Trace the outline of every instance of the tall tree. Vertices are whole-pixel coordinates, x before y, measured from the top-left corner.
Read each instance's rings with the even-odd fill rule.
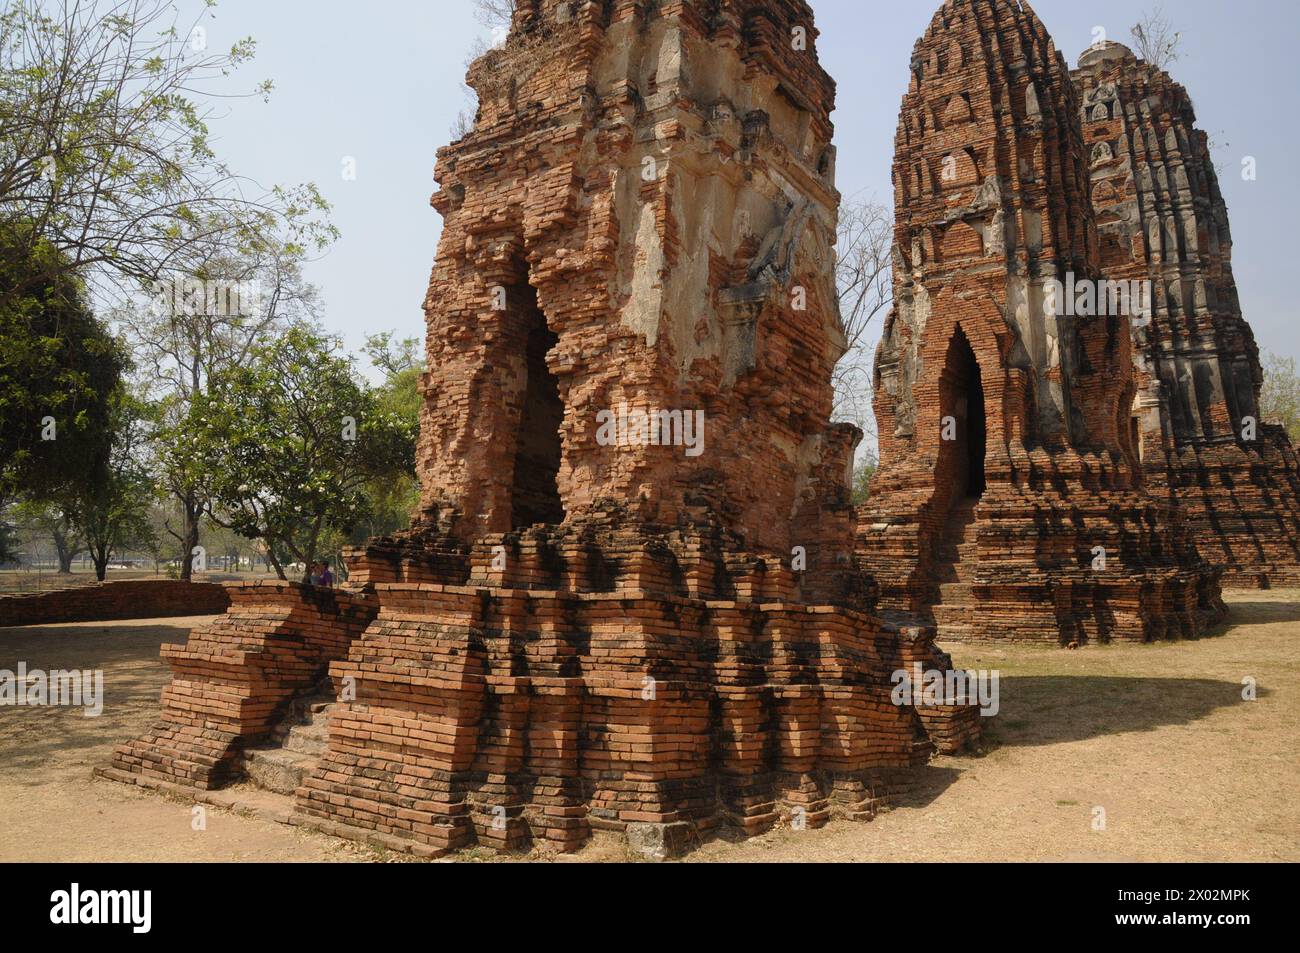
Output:
[[[278,340],[254,348],[247,362],[215,375],[209,392],[198,401],[178,437],[178,451],[201,463],[213,503],[212,518],[250,539],[263,540],[278,575],[286,579],[285,556],[308,566],[322,555],[321,544],[333,532],[348,534],[368,514],[370,505],[365,489],[374,477],[413,466],[415,432],[409,421],[381,407],[374,392],[360,385],[350,363],[334,354],[330,345],[304,328],[294,327]]]
[[[154,498],[153,484],[141,455],[147,407],[120,387],[112,398],[111,449],[71,495],[69,509],[70,521],[76,526],[93,562],[98,580],[105,581],[108,565],[114,555],[133,545],[147,546],[153,531],[149,522],[149,510]]]
[[[871,405],[874,368],[874,351],[883,317],[892,302],[892,263],[893,225],[891,211],[873,200],[848,199],[841,205],[838,229],[836,270],[835,274],[842,322],[847,344],[847,351],[834,370],[835,418],[856,424],[870,435],[874,431],[874,417]]]
[[[0,496],[22,495],[34,500],[51,500],[77,479],[106,451],[109,412],[108,398],[122,378],[125,361],[121,346],[92,315],[80,283],[66,274],[33,284],[30,277],[49,273],[43,262],[59,255],[45,245],[37,248],[31,260],[12,253],[25,229],[0,225],[0,289],[24,284],[27,292],[0,305]]]
[[[228,77],[254,56],[255,42],[246,38],[225,50],[208,52],[206,28],[213,1],[193,20],[183,20],[176,6],[164,0],[6,0],[0,11],[0,221],[27,223],[23,242],[13,250],[22,260],[40,259],[46,271],[0,289],[0,305],[65,276],[78,276],[98,303],[153,285],[194,255],[195,249],[216,241],[232,245],[288,220],[319,242],[331,241],[333,232],[316,217],[328,208],[314,186],[262,188],[231,171],[213,152],[209,127],[216,113],[210,102],[231,100]],[[272,86],[264,81],[246,94],[266,98]],[[53,255],[37,256],[41,248],[53,249]]]
[[[312,321],[316,315],[316,291],[303,279],[302,264],[306,249],[300,242],[265,233],[231,249],[212,244],[197,245],[187,271],[192,276],[166,287],[166,293],[133,310],[123,310],[118,317],[128,331],[135,359],[143,374],[142,386],[157,404],[159,426],[155,435],[156,469],[162,487],[175,501],[176,522],[167,522],[166,531],[181,546],[181,579],[191,579],[203,519],[211,504],[202,463],[178,448],[180,435],[197,403],[204,399],[215,376],[246,363],[255,348],[297,323]]]

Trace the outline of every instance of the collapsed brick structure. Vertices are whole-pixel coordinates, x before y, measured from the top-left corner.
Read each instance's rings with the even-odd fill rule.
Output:
[[[1135,436],[1149,488],[1179,505],[1206,560],[1225,568],[1224,583],[1235,586],[1300,586],[1300,481],[1296,453],[1282,427],[1262,421],[1258,404],[1262,375],[1257,344],[1242,314],[1231,265],[1232,242],[1227,211],[1204,132],[1198,129],[1190,97],[1166,72],[1139,60],[1127,47],[1110,41],[1086,50],[1073,77],[1081,92],[1081,111],[1104,274],[1115,281],[1150,280],[1153,298],[1149,323],[1134,324],[1136,397]]]
[[[875,403],[882,465],[872,484],[872,502],[859,513],[859,552],[869,557],[887,608],[938,622],[941,637],[1019,639],[1071,643],[1092,639],[1146,640],[1197,635],[1222,612],[1218,578],[1198,554],[1171,501],[1148,492],[1131,419],[1134,355],[1127,314],[1071,315],[1058,289],[1099,281],[1103,264],[1091,200],[1079,94],[1047,31],[1027,5],[1011,0],[950,0],[940,9],[913,53],[911,87],[903,99],[895,156],[895,302],[877,356]]]
[[[477,842],[506,847],[537,839],[573,849],[595,828],[620,829],[651,854],[671,854],[726,819],[751,832],[791,814],[816,827],[834,811],[866,819],[934,749],[955,752],[979,743],[978,708],[891,700],[893,672],[950,668],[926,627],[885,624],[873,613],[874,586],[854,560],[848,472],[860,432],[831,422],[831,371],[845,348],[832,279],[837,206],[830,120],[835,86],[817,62],[811,11],[805,0],[587,3],[521,0],[509,39],[470,68],[481,106],[472,132],[439,154],[437,208],[446,219],[428,296],[428,359],[418,463],[424,496],[415,528],[352,553],[342,619],[374,618],[359,639],[347,628],[325,646],[304,624],[229,615],[225,628],[281,626],[327,653],[341,695],[319,763],[296,791],[296,820],[333,832],[436,853]],[[282,684],[238,670],[244,662],[205,636],[168,696],[165,726],[118,752],[119,776],[215,784],[228,750],[268,736],[261,707],[236,724],[223,708],[207,736],[190,715],[258,683],[283,706]],[[291,588],[283,597],[303,619],[305,594]]]

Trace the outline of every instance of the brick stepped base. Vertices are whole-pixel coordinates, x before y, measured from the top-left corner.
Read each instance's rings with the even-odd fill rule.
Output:
[[[172,666],[173,680],[163,692],[161,720],[140,738],[115,749],[111,763],[120,770],[207,789],[217,788],[238,775],[241,752],[266,740],[291,703],[319,682],[331,660],[342,658],[376,613],[373,600],[361,594],[315,589],[285,582],[265,582],[229,588],[232,604],[228,613],[209,625],[193,631],[185,645],[164,645],[160,653]]]
[[[328,750],[298,793],[300,822],[373,831],[438,850],[455,850],[477,843],[506,849],[543,841],[565,851],[580,846],[593,830],[623,830],[635,847],[655,857],[675,854],[725,822],[753,834],[787,816],[817,827],[834,813],[869,818],[937,746],[955,751],[979,742],[967,707],[936,710],[931,718],[892,703],[890,674],[904,665],[940,666],[930,630],[887,627],[864,607],[803,605],[798,577],[776,560],[733,551],[717,539],[590,524],[480,539],[457,572],[448,546],[424,543],[410,549],[437,555],[427,575],[399,543],[354,554],[369,579],[462,578],[465,585],[415,581],[373,583],[381,614],[330,674],[355,686],[356,695],[331,718]],[[851,600],[866,590],[847,581],[832,588]],[[503,569],[493,554],[509,553]]]
[[[972,515],[965,500],[948,507],[932,490],[890,494],[859,509],[858,555],[880,583],[882,607],[942,626],[941,639],[1038,642],[1061,645],[1114,641],[1149,642],[1199,637],[1227,615],[1220,588],[1220,572],[1203,561],[1173,506],[1137,491],[1107,488],[1097,467],[1086,484],[1066,495],[1043,480],[1033,489],[991,480]],[[1093,570],[1093,555],[1099,546],[1107,551],[1106,569]]]
[[[915,665],[944,671],[951,663],[932,647],[933,629],[883,624],[861,601],[869,586],[834,585],[850,605],[804,605],[797,576],[773,558],[723,550],[715,539],[623,530],[576,531],[568,528],[484,539],[462,555],[437,545],[387,553],[373,547],[356,556],[368,576],[437,574],[466,583],[374,582],[370,593],[326,592],[285,585],[235,589],[231,613],[192,636],[188,646],[164,648],[175,672],[159,726],[114,753],[113,774],[150,785],[183,784],[208,790],[242,774],[271,791],[295,792],[295,823],[430,856],[476,844],[509,849],[535,842],[575,850],[596,830],[621,830],[637,849],[657,858],[681,852],[725,822],[753,834],[786,817],[815,828],[834,815],[867,820],[909,781],[910,771],[936,751],[955,752],[979,745],[979,712],[965,704],[922,710],[892,702],[892,672]],[[343,702],[311,696],[326,664]],[[498,545],[510,554],[504,571],[497,564]],[[420,570],[421,557],[437,561],[432,570]]]
[[[861,819],[875,812],[903,769],[925,760],[933,745],[913,710],[892,705],[887,674],[916,658],[931,666],[927,635],[916,641],[881,628],[871,617],[826,607],[691,600],[630,591],[605,594],[400,584],[377,587],[381,615],[345,661],[331,667],[335,679],[355,679],[357,700],[341,706],[330,724],[330,746],[298,795],[299,814],[410,839],[443,850],[478,844],[507,848],[544,840],[564,850],[581,846],[593,828],[625,830],[634,843],[652,842],[671,852],[704,836],[725,819],[753,834],[786,815],[818,827],[835,811]],[[942,735],[944,746],[964,746],[972,739],[967,731]],[[966,712],[935,711],[936,725]]]

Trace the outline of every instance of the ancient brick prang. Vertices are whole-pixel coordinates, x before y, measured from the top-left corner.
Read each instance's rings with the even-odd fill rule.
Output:
[[[830,425],[832,369],[845,348],[832,278],[837,196],[829,117],[835,88],[811,52],[816,35],[804,2],[698,2],[665,4],[520,3],[510,42],[473,64],[469,77],[481,100],[474,131],[439,153],[436,207],[446,218],[426,304],[429,364],[420,455],[426,513],[462,541],[543,522],[579,519],[608,500],[633,501],[635,518],[669,525],[710,515],[757,546],[786,554],[797,544],[816,552],[820,540],[805,537],[804,484],[828,462],[847,470],[854,443]],[[640,412],[665,421],[664,446],[637,446]],[[615,440],[600,429],[613,415]],[[793,50],[796,29],[807,39]]]
[[[1134,322],[1135,438],[1150,489],[1178,504],[1205,559],[1226,569],[1225,582],[1237,586],[1300,585],[1300,478],[1295,451],[1282,428],[1261,420],[1259,398],[1262,376],[1257,344],[1242,314],[1231,264],[1232,241],[1226,206],[1204,132],[1199,129],[1188,93],[1161,70],[1140,60],[1122,44],[1105,43],[1086,50],[1073,76],[1081,92],[1081,110],[1104,272],[1112,280],[1151,282],[1150,320]]]
[[[895,145],[895,301],[877,357],[876,400],[882,467],[872,484],[872,502],[860,513],[859,550],[881,584],[884,606],[939,621],[942,637],[1032,639],[1062,642],[1195,636],[1222,611],[1217,578],[1197,553],[1171,504],[1148,494],[1129,422],[1134,388],[1128,314],[1073,315],[1059,289],[1099,282],[1101,273],[1077,91],[1046,29],[1027,6],[1010,0],[949,0],[916,46]]]

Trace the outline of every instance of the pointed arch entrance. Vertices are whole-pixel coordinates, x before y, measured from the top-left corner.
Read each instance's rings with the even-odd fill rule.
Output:
[[[945,430],[938,468],[939,485],[952,487],[951,502],[981,498],[986,488],[985,461],[987,446],[987,420],[982,376],[974,351],[962,328],[958,325],[950,342],[940,385],[941,409]]]

